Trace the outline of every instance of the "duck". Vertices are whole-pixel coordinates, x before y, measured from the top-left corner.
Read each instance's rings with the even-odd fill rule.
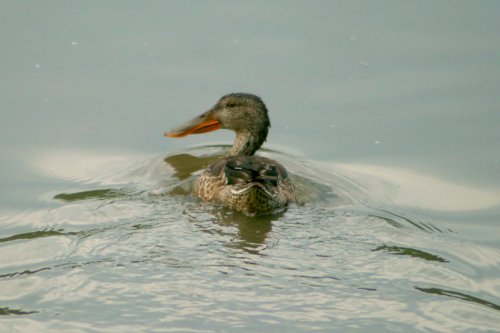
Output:
[[[297,201],[294,186],[285,167],[273,159],[254,155],[266,140],[271,125],[267,108],[261,98],[253,94],[245,93],[231,93],[221,97],[212,108],[191,120],[165,132],[163,136],[171,138],[181,138],[189,135],[206,133],[221,129],[228,129],[234,131],[236,135],[233,145],[224,157],[210,164],[194,182],[193,194],[197,197],[206,202],[219,204],[232,210],[240,212],[248,216],[256,216],[274,214],[284,211],[289,204]]]

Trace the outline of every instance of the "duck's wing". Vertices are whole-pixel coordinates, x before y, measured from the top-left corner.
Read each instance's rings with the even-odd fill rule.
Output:
[[[205,201],[221,203],[230,208],[252,215],[270,213],[286,207],[288,203],[297,202],[293,186],[284,167],[277,162],[260,156],[237,156],[235,157],[227,157],[211,164],[195,183],[194,194]]]
[[[282,165],[275,161],[264,157],[256,156],[237,156],[235,157],[228,157],[214,163],[207,168],[207,172],[213,177],[224,179],[226,185],[244,185],[250,183],[260,183],[269,186],[277,187],[282,182],[288,179],[288,174],[286,170]]]

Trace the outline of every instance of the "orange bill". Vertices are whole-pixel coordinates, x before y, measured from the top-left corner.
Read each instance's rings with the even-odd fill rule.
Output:
[[[213,117],[209,111],[187,122],[164,133],[164,137],[178,138],[186,136],[192,134],[198,134],[205,133],[217,130],[221,128],[221,123]]]

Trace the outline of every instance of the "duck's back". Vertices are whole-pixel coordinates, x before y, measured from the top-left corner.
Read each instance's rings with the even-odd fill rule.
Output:
[[[285,168],[277,162],[267,158],[258,156],[235,156],[222,159],[210,165],[198,179],[195,184],[195,195],[206,201],[220,203],[229,208],[237,210],[249,215],[259,215],[273,212],[285,208],[289,202],[295,202],[295,193]]]

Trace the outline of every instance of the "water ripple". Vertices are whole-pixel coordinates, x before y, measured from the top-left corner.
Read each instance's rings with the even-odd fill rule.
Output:
[[[425,331],[448,332],[494,330],[499,319],[500,280],[497,276],[500,265],[498,248],[470,242],[435,217],[436,213],[396,204],[397,192],[391,192],[395,185],[366,179],[336,166],[304,160],[269,150],[262,154],[279,160],[288,167],[304,201],[304,205],[292,205],[280,215],[251,218],[215,205],[201,203],[189,194],[192,180],[202,167],[221,154],[226,147],[210,146],[190,149],[171,156],[145,159],[130,167],[136,159],[121,159],[124,164],[98,164],[106,170],[95,177],[96,172],[78,168],[75,175],[58,173],[53,163],[51,177],[58,177],[60,192],[50,192],[50,206],[30,211],[2,210],[3,235],[0,241],[0,310],[9,317],[9,323],[0,322],[0,330],[8,331],[14,325],[33,331],[115,332],[120,331],[154,332],[217,331],[223,328],[233,331],[271,331],[278,326],[287,331]],[[370,181],[387,187],[374,189]],[[204,324],[194,328],[192,322]]]

